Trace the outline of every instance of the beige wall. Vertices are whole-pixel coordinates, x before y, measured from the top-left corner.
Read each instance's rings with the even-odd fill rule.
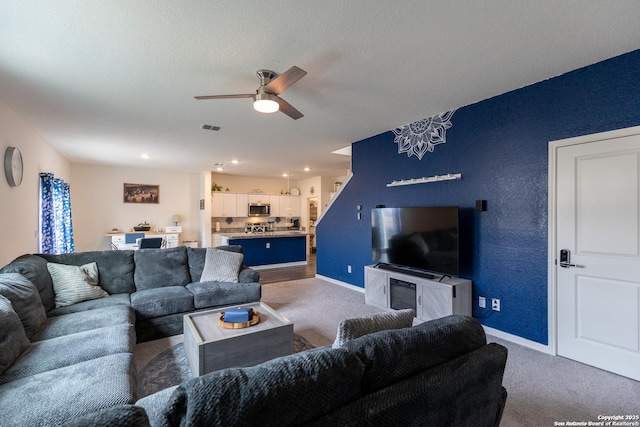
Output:
[[[281,194],[287,192],[287,179],[284,177],[270,179],[270,178],[228,175],[212,173],[212,182],[214,182],[222,187],[222,191],[224,191],[228,188],[230,192],[239,193],[249,193],[257,189],[261,190],[264,194]],[[289,186],[294,187],[294,181],[290,181]]]
[[[4,176],[4,167],[0,179],[0,266],[3,266],[19,255],[38,252],[38,216],[39,172],[50,172],[70,183],[70,163],[46,142],[29,123],[25,122],[21,116],[5,104],[0,102],[0,160],[4,165],[4,154],[8,146],[15,146],[22,152],[24,171],[22,184],[17,187],[10,187]]]
[[[175,225],[171,220],[173,215],[178,214],[183,218],[181,240],[201,240],[199,202],[202,189],[200,173],[124,167],[73,164],[71,168],[72,181],[71,196],[76,252],[108,249],[110,240],[105,234],[114,227],[127,232],[134,226],[145,221],[151,224],[153,230]],[[123,202],[123,183],[151,184],[160,185],[159,204],[135,204]]]

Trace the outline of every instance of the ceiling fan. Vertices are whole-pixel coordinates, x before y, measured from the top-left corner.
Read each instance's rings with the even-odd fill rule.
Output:
[[[286,101],[278,96],[280,94],[307,74],[307,72],[294,65],[283,73],[279,75],[270,70],[262,69],[258,70],[256,74],[260,81],[260,86],[254,94],[236,94],[222,95],[194,96],[198,100],[221,99],[246,98],[254,98],[254,109],[260,112],[269,113],[280,111],[295,120],[303,117],[303,114]]]

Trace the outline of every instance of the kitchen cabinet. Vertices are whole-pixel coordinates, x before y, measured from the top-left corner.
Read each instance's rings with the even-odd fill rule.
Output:
[[[248,204],[253,203],[270,204],[270,217],[282,217],[286,218],[297,217],[301,216],[300,196],[281,195],[255,194],[220,192],[212,192],[212,217],[247,217],[248,208]]]
[[[216,247],[220,246],[225,245],[228,243],[228,238],[219,234],[213,233],[212,236],[212,247]]]
[[[212,217],[238,217],[237,194],[233,193],[221,192],[213,192],[212,195]],[[242,216],[246,216],[246,210],[239,215]]]
[[[270,216],[273,217],[279,217],[281,216],[280,199],[282,197],[275,195],[271,195],[270,197],[269,195],[270,211]]]
[[[246,217],[248,213],[248,195],[246,194],[236,194],[236,212],[238,217]]]
[[[285,217],[300,217],[301,213],[300,200],[300,196],[283,195],[279,197],[279,215],[276,216]]]
[[[255,237],[256,236],[238,237],[229,237],[227,244],[232,245],[239,245],[243,247],[244,258],[243,263],[249,267],[270,265],[270,266],[287,264],[292,265],[301,265],[306,264],[306,235],[300,235],[278,236],[278,235]]]
[[[255,203],[266,204],[270,203],[270,196],[266,194],[248,194],[248,203]]]

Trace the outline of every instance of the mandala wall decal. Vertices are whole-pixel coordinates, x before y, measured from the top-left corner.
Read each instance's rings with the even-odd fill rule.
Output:
[[[452,127],[450,120],[456,109],[393,129],[395,136],[394,141],[398,146],[398,154],[407,153],[408,158],[414,155],[420,160],[428,152],[433,152],[435,145],[446,143],[446,130]]]

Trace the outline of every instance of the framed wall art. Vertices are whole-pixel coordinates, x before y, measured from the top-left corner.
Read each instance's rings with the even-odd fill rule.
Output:
[[[126,203],[149,204],[159,204],[159,185],[141,184],[124,183],[123,192],[123,202]]]

